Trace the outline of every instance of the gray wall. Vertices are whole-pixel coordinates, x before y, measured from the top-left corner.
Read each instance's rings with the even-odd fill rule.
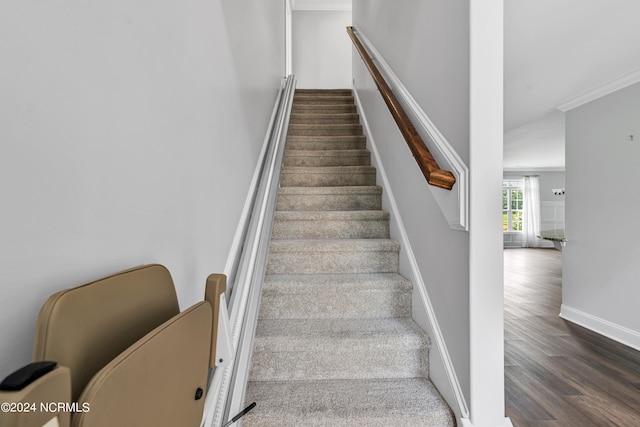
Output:
[[[11,2],[4,5],[0,20],[0,189],[2,195],[0,253],[0,378],[31,359],[36,313],[50,293],[115,271],[144,263],[161,262],[172,271],[182,307],[202,298],[207,273],[222,272],[247,194],[284,68],[284,2],[277,0],[203,0],[151,2],[114,0],[107,2]]]
[[[640,318],[637,305],[640,300],[640,230],[637,226],[637,213],[640,208],[640,191],[638,173],[640,154],[640,84],[636,84],[574,109],[566,113],[566,234],[568,241],[563,257],[563,305],[593,317],[596,323],[610,322],[616,331],[626,327],[631,335],[635,334],[636,346],[640,346]],[[632,143],[627,138],[629,134],[636,135]]]
[[[351,58],[351,46],[350,41],[346,34],[346,27],[351,25],[351,11],[294,11],[292,17],[292,68],[297,80],[297,88],[348,88],[352,87]]]
[[[377,0],[353,0],[353,23],[372,42],[416,100],[458,152],[466,163],[469,158],[469,11],[467,2],[450,2],[407,0],[396,2]],[[361,99],[406,229],[464,393],[469,397],[469,238],[467,233],[451,230],[436,203],[420,171],[372,81],[358,54],[354,52],[353,65],[355,84]],[[402,273],[409,276],[407,265],[401,265]]]

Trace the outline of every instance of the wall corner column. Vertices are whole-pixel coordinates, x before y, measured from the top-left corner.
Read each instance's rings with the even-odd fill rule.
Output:
[[[503,255],[500,217],[503,145],[503,0],[476,1],[469,0],[470,50],[470,213],[469,250],[470,370],[470,424],[476,427],[510,426],[510,421],[505,416],[504,391]]]

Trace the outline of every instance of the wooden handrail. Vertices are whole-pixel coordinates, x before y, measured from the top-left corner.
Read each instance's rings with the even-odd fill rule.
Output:
[[[347,27],[347,32],[352,40],[358,52],[362,58],[402,134],[428,183],[437,187],[451,190],[456,181],[455,176],[449,171],[441,169],[433,156],[428,149],[424,141],[416,131],[415,127],[379,71],[368,53],[353,30],[353,27]]]

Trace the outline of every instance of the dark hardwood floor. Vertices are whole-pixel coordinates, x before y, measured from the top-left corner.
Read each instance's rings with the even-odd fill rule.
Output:
[[[640,426],[640,352],[632,349],[560,318],[562,253],[553,249],[508,249],[504,251],[505,271],[505,365],[506,411],[515,427],[552,426],[572,427],[615,426],[633,427]]]

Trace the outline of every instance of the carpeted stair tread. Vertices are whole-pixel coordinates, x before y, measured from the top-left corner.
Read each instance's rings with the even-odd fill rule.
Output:
[[[283,187],[279,189],[279,195],[322,195],[335,196],[344,194],[349,195],[365,194],[378,195],[382,195],[382,187],[378,186],[343,186],[321,187]]]
[[[331,104],[354,104],[354,97],[351,95],[331,95],[319,96],[315,95],[295,94],[293,101],[293,107],[295,110],[296,104],[300,103],[305,104],[324,104],[322,103]]]
[[[266,274],[317,274],[340,273],[378,273],[397,272],[399,267],[399,244],[387,239],[310,239],[301,239],[299,240],[272,240],[269,251],[266,269]]]
[[[362,135],[362,125],[350,123],[328,124],[318,123],[320,124],[311,124],[291,123],[289,126],[288,135],[295,136],[341,136]]]
[[[308,275],[266,275],[263,287],[259,318],[270,319],[342,318],[369,318],[410,317],[412,284],[402,276],[396,273],[380,273],[378,274],[330,274]]]
[[[362,165],[358,166],[329,166],[319,167],[309,166],[283,166],[281,173],[281,178],[280,182],[282,187],[291,186],[299,187],[310,186],[314,187],[323,186],[360,186],[375,185],[376,181],[376,171],[375,167],[368,165]]]
[[[368,165],[357,165],[353,166],[340,166],[326,167],[286,166],[282,168],[282,173],[296,173],[307,174],[311,173],[320,174],[344,174],[367,173],[375,173],[376,171],[375,167]]]
[[[432,427],[455,426],[455,420],[451,411],[433,385],[426,379],[417,378],[413,379],[378,379],[270,382],[251,382],[246,397],[246,402],[257,401],[257,407],[243,418],[243,427],[290,427],[294,426],[317,427],[390,427]],[[287,407],[286,411],[282,411],[281,407]]]
[[[289,240],[273,240],[268,251],[272,254],[291,252],[300,253],[320,253],[324,252],[329,253],[352,252],[364,253],[367,252],[398,252],[400,247],[398,243],[389,239],[347,239],[343,240],[337,239],[306,239],[300,240],[293,239]]]
[[[382,292],[386,291],[405,292],[411,292],[413,287],[410,281],[405,278],[401,275],[396,273],[380,273],[376,274],[335,274],[313,275],[266,275],[263,290],[263,296],[284,296],[294,294],[306,294],[311,289],[321,289],[328,292],[333,289],[345,288],[346,289],[355,289],[362,288],[369,292]]]
[[[257,327],[254,350],[258,354],[253,357],[250,375],[252,381],[365,378],[412,378],[428,376],[428,351],[429,341],[427,337],[410,318],[330,319],[262,319]]]
[[[389,238],[389,213],[381,210],[375,211],[276,211],[272,229],[272,239],[354,239]]]
[[[332,166],[369,166],[371,163],[369,151],[361,149],[349,150],[285,150],[283,166],[307,166],[311,167]]]
[[[277,210],[294,210],[309,211],[326,210],[330,211],[345,210],[372,210],[381,209],[382,205],[381,197],[382,193],[382,188],[378,186],[343,186],[321,187],[280,187],[276,207]]]
[[[325,113],[329,114],[334,113],[357,113],[356,105],[341,103],[343,104],[321,103],[323,104],[297,103],[295,108],[296,113]]]
[[[363,134],[349,135],[297,135],[287,134],[287,142],[286,149],[291,149],[289,142],[337,142],[335,141],[344,142],[348,142],[355,141],[366,142],[366,138]]]
[[[380,219],[385,220],[389,220],[389,214],[387,211],[377,210],[359,210],[357,211],[308,211],[304,212],[298,211],[280,211],[276,212],[275,217],[276,220],[304,221],[309,220],[313,221],[334,220],[376,220]]]
[[[298,112],[290,114],[290,124],[350,124],[348,123],[359,124],[359,115],[356,113],[321,113]]]
[[[327,89],[302,88],[301,88],[296,88],[295,92],[296,95],[305,95],[328,96],[337,96],[335,95],[345,96],[352,95],[352,90],[347,88]]]
[[[359,150],[366,149],[366,138],[362,135],[339,135],[329,136],[289,135],[287,138],[286,150],[314,150],[318,151],[327,150]]]
[[[382,318],[380,319],[265,319],[259,323],[256,332],[255,350],[277,352],[314,351],[323,351],[331,347],[342,347],[350,345],[370,345],[372,350],[392,349],[400,347],[419,348],[429,346],[429,339],[411,318]]]

